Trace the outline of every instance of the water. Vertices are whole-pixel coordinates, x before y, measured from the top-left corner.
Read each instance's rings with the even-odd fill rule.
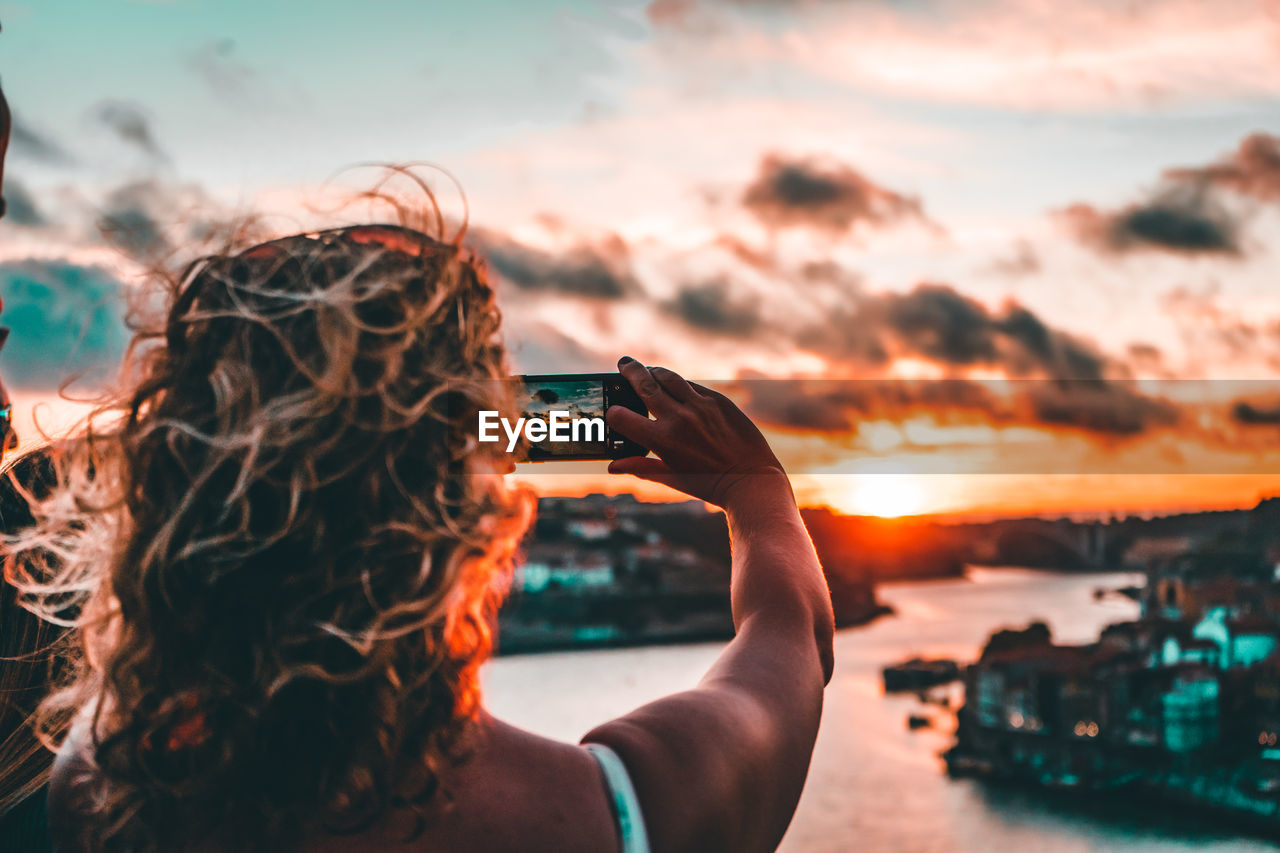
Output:
[[[1101,804],[1041,792],[946,778],[938,754],[950,744],[950,719],[931,711],[942,727],[908,732],[904,719],[921,707],[914,697],[883,696],[878,673],[883,664],[916,654],[972,660],[991,630],[1043,618],[1059,642],[1089,642],[1105,624],[1136,616],[1136,605],[1116,597],[1095,601],[1094,588],[1134,583],[1134,576],[1117,574],[1065,575],[1015,570],[972,570],[970,579],[881,586],[881,597],[896,608],[898,614],[836,636],[836,671],[827,691],[822,724],[805,792],[781,851],[928,853],[1031,851],[1046,853],[1197,850],[1215,853],[1272,850],[1271,845],[1177,812],[1177,807],[1137,806],[1121,801]],[[499,659],[487,666],[487,701],[494,714],[544,735],[575,741],[595,725],[660,696],[693,686],[719,651],[718,644],[564,653]]]

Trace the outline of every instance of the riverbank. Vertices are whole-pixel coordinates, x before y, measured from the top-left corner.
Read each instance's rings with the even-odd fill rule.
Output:
[[[626,597],[543,594],[534,599],[515,603],[500,614],[496,653],[502,656],[559,651],[605,649],[721,641],[732,639],[734,630],[727,589],[716,593],[683,596],[645,595]],[[839,629],[861,627],[883,616],[892,615],[893,609],[872,599],[856,607],[846,603],[840,607],[837,620]]]
[[[949,776],[954,779],[972,778],[989,785],[1014,786],[1023,792],[1037,791],[1047,802],[1070,801],[1093,808],[1104,804],[1114,806],[1118,799],[1139,806],[1153,814],[1168,813],[1170,805],[1221,828],[1228,828],[1272,841],[1280,841],[1280,799],[1242,791],[1234,780],[1221,774],[1162,772],[1117,769],[1105,779],[1084,780],[1074,774],[1037,771],[1027,767],[1018,768],[1003,766],[984,755],[951,749],[944,756]]]
[[[1214,553],[1155,564],[1133,597],[1137,617],[1114,621],[1083,641],[1062,642],[1046,623],[1029,619],[1021,626],[996,629],[963,674],[964,700],[956,715],[955,744],[945,755],[949,776],[1007,780],[1048,789],[1096,793],[1110,797],[1157,798],[1181,809],[1191,809],[1274,840],[1280,840],[1280,750],[1276,749],[1277,698],[1280,694],[1280,655],[1276,655],[1280,591],[1266,558]],[[1092,593],[1096,603],[1113,599],[1097,592]]]
[[[1134,617],[1136,605],[1118,597],[1096,602],[1091,593],[1096,586],[1122,586],[1135,580],[1119,573],[1089,575],[974,569],[967,580],[889,583],[878,586],[877,595],[897,616],[836,633],[836,668],[825,695],[823,721],[799,808],[781,845],[780,853],[846,853],[850,850],[979,853],[995,851],[1159,853],[1268,853],[1276,847],[1221,821],[1201,819],[1189,810],[1151,804],[1131,790],[1100,802],[1023,785],[949,779],[937,756],[952,744],[952,735],[941,713],[937,727],[910,731],[903,722],[919,704],[913,695],[883,695],[880,672],[885,663],[918,656],[973,660],[993,629],[1043,618],[1062,641],[1088,641],[1108,623]],[[486,708],[504,720],[536,733],[573,743],[596,726],[661,697],[696,686],[723,647],[717,642],[509,655],[492,661],[482,672]]]

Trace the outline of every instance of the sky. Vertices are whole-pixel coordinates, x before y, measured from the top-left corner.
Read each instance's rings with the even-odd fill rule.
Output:
[[[468,218],[468,242],[490,261],[516,368],[529,373],[608,370],[623,352],[726,387],[767,428],[805,500],[855,512],[1135,512],[1204,506],[1242,506],[1280,490],[1280,223],[1280,1],[714,0],[247,2],[240,0],[0,0],[0,75],[17,121],[5,188],[11,213],[0,225],[0,297],[13,334],[0,359],[28,443],[37,439],[32,412],[54,433],[79,411],[56,392],[71,373],[85,374],[70,394],[108,377],[128,338],[119,323],[121,299],[151,263],[180,259],[206,225],[257,212],[295,226],[313,214],[325,183],[367,180],[356,164],[421,162],[452,222]],[[547,470],[524,473],[547,492],[631,488],[595,469]]]

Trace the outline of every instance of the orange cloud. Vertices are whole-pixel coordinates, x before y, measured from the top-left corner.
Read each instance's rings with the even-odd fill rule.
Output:
[[[906,96],[1025,109],[1082,110],[1145,107],[1170,103],[1217,101],[1226,98],[1280,93],[1280,54],[1276,49],[1280,20],[1271,5],[1250,0],[1157,0],[1141,3],[1084,2],[1054,3],[1038,0],[937,0],[920,4],[807,2],[748,3],[732,0],[659,0],[649,8],[656,27],[678,39],[687,33],[690,47],[715,54],[797,66],[815,75],[860,88]],[[758,12],[769,6],[786,6],[790,20],[802,15],[807,25],[770,28],[774,18]]]
[[[811,157],[799,158],[773,153],[763,159],[756,177],[743,193],[742,201],[745,207],[769,228],[805,226],[842,233],[861,225],[882,226],[909,219],[925,220],[920,200],[881,186],[847,165]]]

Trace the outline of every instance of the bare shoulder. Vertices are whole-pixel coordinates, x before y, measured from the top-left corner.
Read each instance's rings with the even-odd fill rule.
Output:
[[[417,853],[464,849],[481,853],[519,849],[533,853],[596,853],[613,849],[617,842],[611,806],[598,765],[587,751],[576,745],[545,738],[486,716],[482,721],[467,759],[443,774],[440,802],[434,807],[426,831],[407,844],[413,820],[409,815],[392,813],[360,836],[326,836],[307,839],[300,848],[313,853],[344,853],[374,849],[402,850]],[[84,841],[84,805],[103,781],[92,757],[92,741],[87,720],[80,720],[73,727],[55,761],[50,787],[49,814],[57,853],[78,853],[89,848]]]
[[[617,839],[610,803],[597,762],[581,747],[540,736],[487,716],[484,720],[482,740],[472,760],[447,782],[454,792],[459,840],[470,839],[469,849],[480,851],[491,850],[599,851],[612,849]]]
[[[302,847],[309,853],[352,853],[374,849],[425,853],[464,850],[480,853],[515,850],[544,853],[599,853],[616,849],[617,839],[610,803],[599,768],[587,751],[575,745],[548,739],[485,716],[465,760],[442,774],[440,790],[428,814],[426,829],[411,842],[413,820],[409,815],[392,813],[367,832],[357,836],[328,836],[309,839]]]
[[[583,742],[601,742],[617,751],[633,780],[654,849],[676,851],[724,851],[771,850],[776,842],[766,841],[757,848],[766,835],[758,826],[760,806],[751,789],[754,783],[784,776],[783,768],[773,764],[772,722],[750,695],[729,690],[692,690],[661,699],[590,731]]]

